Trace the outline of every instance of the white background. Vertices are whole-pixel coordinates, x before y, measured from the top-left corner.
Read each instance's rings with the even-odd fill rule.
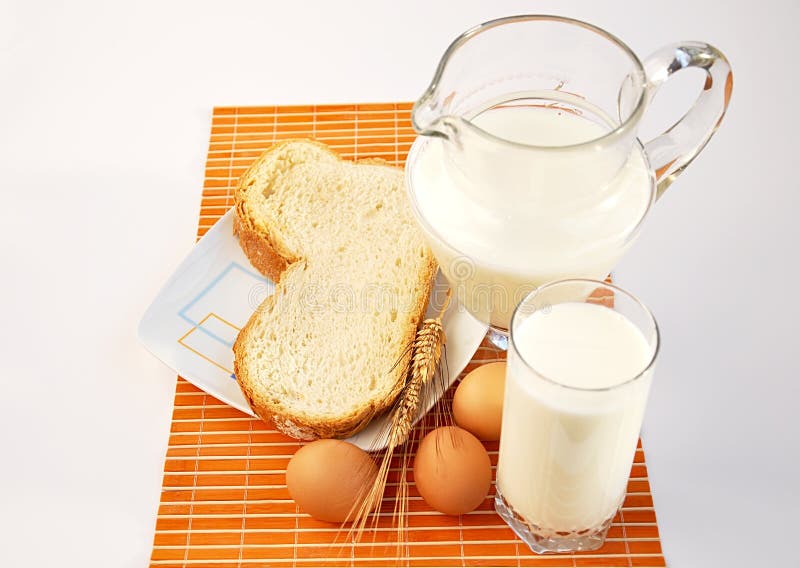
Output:
[[[144,566],[149,559],[170,419],[175,375],[144,351],[134,336],[140,314],[194,241],[212,106],[221,105],[413,100],[423,91],[444,48],[462,30],[493,17],[528,12],[558,13],[589,20],[619,35],[643,57],[661,45],[682,39],[702,39],[717,45],[732,61],[736,82],[731,107],[719,134],[658,205],[637,245],[616,273],[617,279],[651,306],[663,328],[663,350],[643,435],[666,559],[674,567],[787,565],[797,560],[800,460],[798,416],[799,186],[797,179],[798,4],[790,1],[530,2],[219,2],[40,3],[0,0],[0,381],[0,566]],[[651,128],[664,125],[692,97],[676,79],[650,114]]]

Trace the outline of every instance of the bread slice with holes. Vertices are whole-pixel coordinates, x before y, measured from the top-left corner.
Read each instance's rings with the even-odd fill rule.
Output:
[[[277,283],[274,294],[263,301],[239,334],[234,346],[236,379],[253,409],[263,420],[272,420],[279,430],[298,439],[346,437],[362,429],[373,417],[391,404],[403,383],[411,345],[424,312],[437,266],[411,213],[402,170],[377,161],[351,162],[343,160],[322,144],[304,139],[278,143],[258,158],[241,179],[235,193],[236,229],[242,248],[254,266]]]

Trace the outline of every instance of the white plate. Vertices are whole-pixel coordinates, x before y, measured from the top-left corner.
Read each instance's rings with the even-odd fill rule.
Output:
[[[196,245],[165,284],[141,320],[138,330],[139,338],[150,351],[189,382],[231,406],[254,416],[234,377],[232,345],[239,331],[262,300],[273,292],[274,284],[252,267],[233,233],[233,211],[229,210]],[[446,360],[451,384],[471,360],[488,328],[476,320],[453,301],[442,319],[447,339]],[[364,430],[349,440],[365,449],[377,449],[385,445],[385,440],[378,439],[385,416],[379,416]],[[437,277],[435,290],[447,289],[441,273]],[[435,397],[427,396],[426,411],[435,403]]]

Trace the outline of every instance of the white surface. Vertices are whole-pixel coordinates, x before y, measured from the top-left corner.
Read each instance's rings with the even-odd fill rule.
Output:
[[[174,374],[143,349],[135,339],[136,323],[150,300],[193,243],[213,104],[329,102],[411,99],[422,93],[444,48],[455,35],[482,20],[520,12],[556,12],[589,20],[622,37],[641,55],[680,38],[706,40],[718,45],[732,60],[736,81],[731,109],[717,137],[669,191],[618,272],[618,280],[648,303],[660,321],[665,342],[645,425],[645,445],[665,552],[671,567],[784,565],[795,557],[795,521],[800,508],[798,442],[797,301],[799,226],[796,170],[798,21],[800,7],[792,0],[753,3],[681,0],[666,2],[430,2],[228,2],[37,3],[0,1],[0,243],[0,280],[3,412],[0,416],[0,566],[144,566],[150,553],[174,388]]]
[[[186,380],[240,411],[256,416],[234,379],[232,348],[239,330],[245,325],[253,312],[276,289],[273,282],[259,274],[246,257],[233,233],[234,212],[231,208],[190,251],[166,282],[146,311],[138,327],[138,337],[147,349]],[[447,343],[445,367],[450,370],[448,388],[468,364],[485,336],[488,326],[478,321],[452,301],[441,320]],[[389,414],[383,414],[347,440],[368,451],[383,449],[387,443]],[[420,406],[421,415],[427,412],[446,390],[439,380],[428,384],[426,404]],[[444,297],[448,289],[447,281],[439,272],[431,294],[433,298]],[[441,305],[433,299],[429,304],[426,317],[436,317]]]

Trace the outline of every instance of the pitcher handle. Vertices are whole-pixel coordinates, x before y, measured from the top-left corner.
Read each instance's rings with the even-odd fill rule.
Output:
[[[660,197],[674,180],[703,149],[719,126],[728,106],[732,92],[733,78],[729,63],[724,55],[711,45],[700,42],[684,42],[663,47],[645,60],[644,64],[647,81],[647,96],[651,101],[660,86],[678,71],[690,67],[703,69],[706,74],[705,84],[694,104],[680,120],[662,134],[643,144],[656,175],[657,185],[656,199]]]

